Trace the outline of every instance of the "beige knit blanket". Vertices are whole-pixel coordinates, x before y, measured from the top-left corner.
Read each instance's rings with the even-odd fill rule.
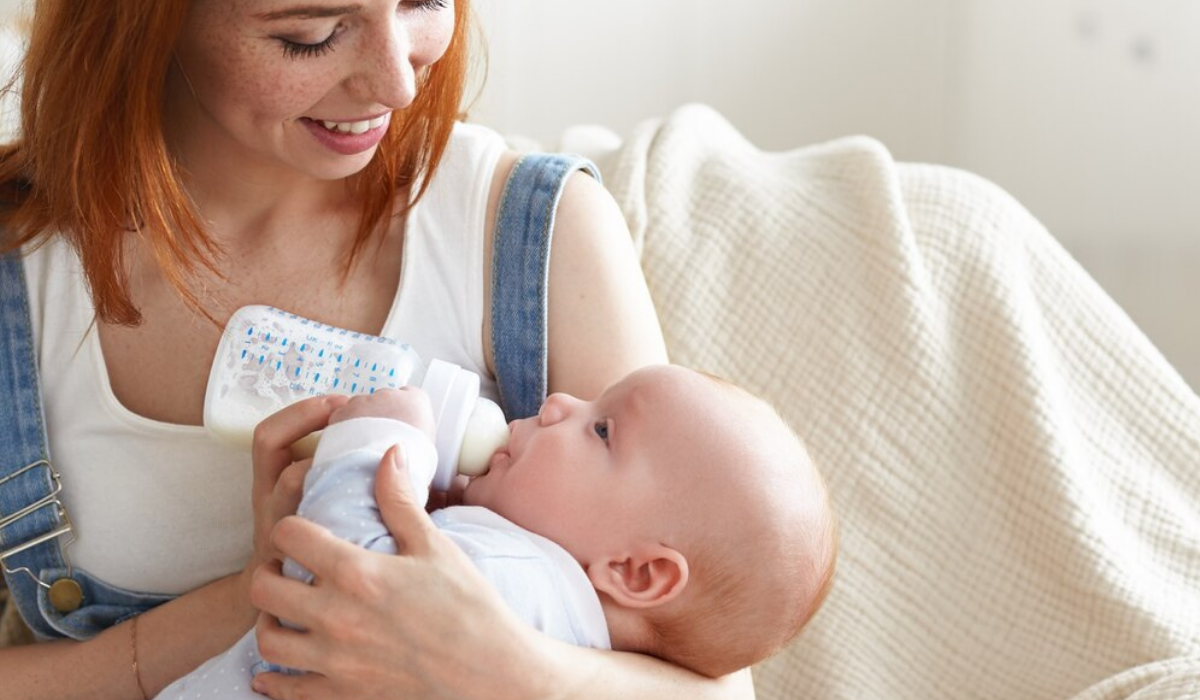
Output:
[[[1027,211],[1000,189],[970,174],[942,167],[896,163],[879,143],[858,137],[784,153],[760,152],[712,110],[694,105],[638,129],[604,165],[606,180],[630,221],[675,362],[719,373],[772,400],[808,441],[828,477],[841,523],[841,559],[828,604],[792,646],[754,671],[762,700],[805,698],[1103,699],[1200,697],[1200,400],[1124,314]]]

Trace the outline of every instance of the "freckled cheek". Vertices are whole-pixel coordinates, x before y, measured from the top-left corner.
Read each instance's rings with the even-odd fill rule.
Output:
[[[302,116],[313,116],[313,105],[320,101],[318,96],[311,99],[300,100],[296,99],[305,95],[303,91],[291,92],[279,91],[275,89],[263,90],[261,103],[256,111],[258,118],[267,121],[283,121],[295,119]]]
[[[414,46],[415,50],[412,56],[412,62],[415,67],[422,67],[432,64],[442,57],[448,49],[452,39],[453,31],[453,20],[442,25],[426,29],[414,36]]]
[[[252,97],[242,102],[242,108],[247,109],[259,119],[270,121],[277,121],[293,119],[303,116],[313,116],[313,109],[328,92],[328,85],[315,80],[288,80],[289,76],[284,75],[275,78],[249,85],[247,95]]]
[[[249,114],[254,121],[277,121],[304,116],[331,90],[331,78],[323,73],[299,70],[303,67],[286,65],[271,67],[271,61],[260,56],[244,56],[216,65],[204,74],[202,82],[196,87],[202,101],[218,112]]]

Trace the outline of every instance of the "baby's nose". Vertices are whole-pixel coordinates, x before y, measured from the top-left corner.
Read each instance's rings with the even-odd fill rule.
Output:
[[[544,427],[550,426],[562,421],[569,415],[570,407],[570,396],[560,393],[550,394],[544,402],[538,416],[540,425]]]

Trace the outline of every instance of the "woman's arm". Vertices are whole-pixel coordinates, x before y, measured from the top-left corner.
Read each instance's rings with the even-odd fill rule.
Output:
[[[305,676],[262,674],[254,679],[254,689],[275,699],[333,700],[346,697],[394,698],[408,700],[447,698],[480,700],[655,697],[708,699],[754,697],[748,671],[718,680],[705,679],[646,656],[573,647],[542,634],[514,616],[457,547],[437,531],[413,494],[401,460],[385,458],[378,471],[376,493],[386,525],[404,554],[392,557],[366,552],[299,518],[288,518],[275,529],[275,543],[316,575],[310,587],[280,576],[275,568],[263,568],[252,584],[252,598],[271,614],[298,622],[308,634],[284,628],[265,614],[257,625],[260,650],[267,661],[313,671]]]
[[[606,387],[641,366],[668,362],[661,329],[623,216],[610,194],[593,177],[579,171],[569,176],[556,211],[550,260],[548,300],[548,388],[588,399],[597,397]],[[485,246],[491,250],[495,214],[506,181],[518,156],[510,152],[501,159],[491,194]],[[490,371],[495,372],[490,313],[485,313],[483,334],[486,362]],[[487,307],[490,311],[491,264],[483,270]]]
[[[607,387],[639,367],[667,362],[667,354],[661,329],[625,220],[611,195],[593,178],[578,172],[568,179],[556,214],[550,262],[548,325],[549,388],[553,392],[561,391],[587,400],[597,397]]]
[[[255,555],[242,572],[222,578],[137,616],[137,659],[141,684],[150,696],[211,657],[225,650],[253,626],[258,614],[249,601],[250,578],[259,565],[278,556],[268,540],[276,521],[296,510],[308,461],[292,462],[290,447],[296,440],[326,425],[330,411],[345,402],[345,396],[305,400],[277,413],[262,422],[255,433],[253,502],[255,511]],[[0,674],[4,689],[25,700],[91,698],[142,698],[133,673],[133,638],[130,621],[106,630],[87,642],[59,641],[0,650]]]
[[[138,659],[143,686],[151,696],[169,682],[230,645],[253,624],[255,613],[246,600],[241,574],[224,578],[139,616],[137,633]],[[120,699],[125,698],[140,700],[142,696],[133,673],[131,624],[126,622],[109,629],[86,642],[58,641],[0,650],[0,673],[4,690],[0,695],[28,700]]]

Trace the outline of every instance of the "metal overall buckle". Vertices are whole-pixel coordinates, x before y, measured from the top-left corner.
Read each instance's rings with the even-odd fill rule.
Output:
[[[78,609],[82,603],[82,587],[72,578],[73,568],[65,550],[75,541],[73,524],[59,496],[62,491],[61,477],[48,460],[42,459],[27,465],[0,479],[0,488],[25,473],[43,467],[48,470],[53,486],[50,494],[9,515],[0,514],[0,530],[44,508],[54,507],[60,522],[60,526],[0,552],[0,567],[6,575],[27,574],[40,587],[47,589],[51,604],[59,611],[65,613]],[[37,573],[24,566],[10,569],[7,564],[8,558],[67,534],[71,537],[62,545],[63,559],[67,566],[67,575],[50,583],[42,582]]]

